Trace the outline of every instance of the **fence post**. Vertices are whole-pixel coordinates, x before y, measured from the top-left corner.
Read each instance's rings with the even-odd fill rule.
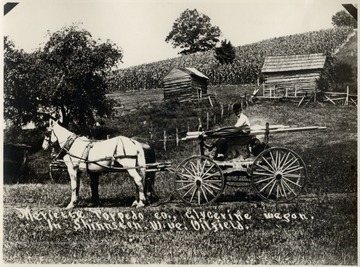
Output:
[[[164,149],[166,152],[166,147],[167,137],[166,130],[164,130]]]
[[[177,148],[179,145],[179,141],[178,128],[176,128],[176,144]]]
[[[207,112],[206,123],[206,128],[208,131],[209,127],[209,112]]]
[[[345,105],[347,106],[349,101],[349,86],[347,86],[347,89],[345,101]]]
[[[213,105],[210,95],[208,97],[209,102],[211,106],[212,108],[213,106]]]

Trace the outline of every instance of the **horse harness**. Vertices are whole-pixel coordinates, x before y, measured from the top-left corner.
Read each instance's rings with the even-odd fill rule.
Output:
[[[90,141],[86,146],[81,157],[75,156],[68,152],[75,141],[79,136],[75,134],[73,134],[68,137],[60,151],[53,159],[53,161],[55,161],[61,159],[67,154],[68,154],[72,157],[76,158],[80,160],[83,160],[86,165],[87,171],[88,169],[88,165],[91,163],[96,164],[102,167],[107,168],[113,168],[116,159],[119,158],[128,158],[133,156],[127,155],[123,141],[121,137],[119,137],[122,144],[123,154],[124,155],[116,155],[118,144],[115,145],[113,156],[111,157],[107,157],[95,160],[89,161],[88,158],[90,150],[93,146],[94,141]],[[97,162],[104,160],[111,160],[110,167],[105,166]],[[77,166],[81,163],[79,162],[73,166]],[[131,138],[130,140],[135,144],[133,140]]]
[[[76,134],[73,134],[69,136],[65,142],[64,145],[59,152],[53,159],[54,160],[62,159],[66,154],[68,154],[70,149],[74,142],[78,137]]]

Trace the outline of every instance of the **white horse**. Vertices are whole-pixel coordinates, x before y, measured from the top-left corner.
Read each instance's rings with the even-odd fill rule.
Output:
[[[60,152],[65,154],[63,158],[66,165],[70,177],[72,194],[70,203],[65,207],[68,209],[73,208],[79,200],[79,194],[80,178],[79,171],[87,170],[90,176],[90,180],[93,202],[98,202],[98,185],[99,175],[104,172],[110,171],[113,165],[117,163],[125,169],[133,179],[135,183],[137,191],[137,198],[132,205],[138,208],[145,206],[145,201],[143,180],[145,180],[146,164],[144,151],[140,143],[135,140],[122,136],[115,137],[107,140],[99,141],[92,141],[85,137],[80,137],[63,127],[57,122],[51,120],[50,125],[48,129],[49,133],[44,139],[42,146],[44,150],[48,149],[50,143],[58,142],[62,151]]]

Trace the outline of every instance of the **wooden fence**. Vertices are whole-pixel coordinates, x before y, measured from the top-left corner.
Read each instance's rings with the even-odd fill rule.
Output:
[[[340,104],[346,105],[353,104],[357,106],[357,95],[349,93],[349,87],[347,86],[346,92],[322,92],[307,94],[301,96],[297,95],[292,95],[284,94],[280,96],[274,96],[270,97],[266,95],[256,97],[258,98],[266,100],[283,99],[291,101],[298,101],[298,108],[302,105],[305,106],[311,102],[318,103],[323,106],[323,102],[329,102],[335,105]]]
[[[325,100],[323,101],[328,102],[329,102],[335,105],[338,103],[341,103],[346,106],[350,104],[353,104],[357,106],[357,95],[349,93],[349,88],[347,85],[347,88],[346,92],[328,92],[324,93]]]
[[[214,107],[209,111],[207,111],[204,117],[198,117],[197,124],[196,126],[192,125],[191,126],[189,122],[186,127],[180,128],[177,127],[175,130],[175,134],[170,134],[167,132],[174,132],[174,130],[171,131],[170,129],[163,131],[163,135],[161,139],[157,139],[151,132],[150,135],[150,140],[157,142],[162,142],[162,148],[166,151],[168,148],[170,143],[178,147],[182,138],[186,136],[186,133],[194,130],[197,131],[208,130],[226,117],[230,116],[232,113],[232,106],[233,105],[229,104],[225,106],[221,103],[219,107]]]

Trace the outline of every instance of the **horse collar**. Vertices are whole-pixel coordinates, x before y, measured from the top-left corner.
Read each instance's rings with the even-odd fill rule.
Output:
[[[69,136],[66,141],[63,147],[64,150],[68,151],[71,147],[74,142],[77,138],[78,136],[75,134],[73,134]]]
[[[57,156],[56,155],[55,160],[57,159],[61,159],[62,158],[67,154],[75,140],[76,140],[78,136],[75,134],[73,134],[69,136],[65,142],[63,147],[61,149]]]

